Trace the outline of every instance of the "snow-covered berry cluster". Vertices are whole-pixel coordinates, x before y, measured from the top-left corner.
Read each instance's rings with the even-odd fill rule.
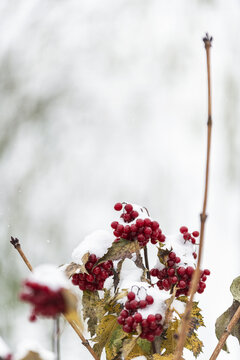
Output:
[[[163,332],[163,328],[161,323],[162,321],[162,314],[148,314],[147,318],[143,318],[142,314],[137,309],[143,309],[153,304],[154,300],[152,296],[146,294],[145,300],[138,301],[134,292],[130,291],[127,296],[127,300],[125,303],[124,308],[120,313],[120,315],[117,320],[120,325],[122,325],[122,329],[127,333],[135,332],[139,324],[142,330],[140,336],[141,338],[146,339],[151,342],[153,341],[156,336],[160,336]]]
[[[111,260],[101,263],[98,265],[94,267],[94,266],[97,262],[100,259],[94,254],[90,254],[87,262],[85,265],[85,267],[88,273],[77,273],[72,276],[72,283],[77,286],[79,286],[80,290],[87,290],[91,291],[102,290],[104,285],[105,280],[109,277],[113,275],[113,263]]]
[[[62,293],[62,289],[54,290],[45,285],[40,284],[35,282],[28,281],[24,282],[25,288],[23,292],[22,292],[20,296],[21,300],[25,301],[30,303],[33,307],[32,313],[30,317],[30,321],[35,321],[37,316],[50,317],[54,318],[60,314],[66,312],[66,306],[64,298]]]
[[[153,221],[148,217],[143,218],[142,214],[139,213],[139,211],[134,210],[134,206],[131,204],[127,204],[123,207],[122,203],[116,203],[114,207],[115,211],[123,211],[120,217],[122,219],[123,223],[117,221],[113,221],[110,226],[114,229],[113,233],[117,242],[121,238],[132,241],[137,240],[142,247],[146,245],[150,240],[152,244],[156,244],[159,240],[159,242],[165,242],[165,235],[163,235],[161,230],[157,221]]]

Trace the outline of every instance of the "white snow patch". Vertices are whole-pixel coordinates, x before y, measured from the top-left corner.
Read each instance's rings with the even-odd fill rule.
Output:
[[[139,282],[141,281],[141,277],[143,272],[142,269],[138,268],[134,262],[130,259],[125,259],[122,265],[122,267],[120,275],[119,288],[123,289],[127,289],[132,282]]]
[[[20,360],[27,356],[27,354],[31,351],[38,353],[41,359],[42,360],[54,360],[56,359],[55,354],[49,351],[42,348],[38,343],[34,342],[25,341],[20,344],[19,345],[16,354],[14,358],[16,360]]]
[[[106,253],[107,249],[111,246],[113,241],[114,241],[114,236],[110,233],[108,231],[102,230],[97,230],[92,233],[84,238],[84,240],[80,242],[80,244],[73,250],[72,257],[73,261],[80,264],[82,263],[81,258],[82,260],[83,255],[89,252],[90,254],[92,253],[96,255],[97,257],[101,257]]]
[[[11,352],[7,345],[1,337],[0,338],[0,357],[4,359],[6,357],[10,354],[11,354]]]
[[[55,291],[61,288],[68,288],[70,287],[70,283],[67,278],[64,272],[58,268],[56,266],[47,264],[43,264],[35,268],[32,273],[28,276],[27,280],[31,282],[35,282],[39,284],[48,286],[51,289]]]
[[[196,263],[196,261],[193,256],[192,254],[196,251],[196,246],[190,241],[186,241],[184,240],[182,234],[177,234],[179,235],[166,236],[165,242],[164,243],[165,247],[170,251],[172,247],[172,251],[175,252],[177,257],[180,257],[181,261],[181,262],[176,265],[180,266],[190,266],[195,267]]]

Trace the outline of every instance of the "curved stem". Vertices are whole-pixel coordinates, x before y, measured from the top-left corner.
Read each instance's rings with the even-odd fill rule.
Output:
[[[183,349],[186,339],[189,327],[191,310],[192,308],[194,295],[197,290],[198,285],[200,277],[200,266],[201,262],[204,239],[205,222],[207,217],[206,212],[208,194],[209,172],[210,157],[211,143],[212,123],[211,104],[211,85],[210,62],[210,50],[212,41],[212,37],[209,37],[207,33],[206,36],[203,40],[205,45],[207,61],[208,87],[208,109],[207,132],[207,157],[206,161],[205,182],[205,187],[203,204],[203,208],[200,217],[201,224],[200,228],[200,232],[199,251],[197,265],[195,272],[194,270],[193,278],[191,282],[190,291],[190,297],[185,309],[181,324],[179,338],[174,356],[174,360],[180,360],[182,355]]]

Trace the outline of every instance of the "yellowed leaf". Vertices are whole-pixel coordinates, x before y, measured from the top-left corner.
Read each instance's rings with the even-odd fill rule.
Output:
[[[155,354],[153,356],[153,360],[173,360],[174,358],[174,354],[165,355]],[[180,360],[184,360],[181,356]]]
[[[97,327],[96,333],[96,337],[92,340],[97,343],[94,345],[94,349],[98,356],[100,357],[104,347],[107,345],[111,338],[113,331],[117,328],[119,324],[117,322],[117,317],[113,315],[108,315],[103,317],[101,321]]]
[[[127,240],[123,239],[121,239],[117,242],[113,242],[112,246],[108,249],[106,254],[101,258],[98,261],[95,265],[96,266],[101,263],[110,260],[118,260],[132,257],[132,253],[136,253],[136,247],[134,242],[132,241]]]

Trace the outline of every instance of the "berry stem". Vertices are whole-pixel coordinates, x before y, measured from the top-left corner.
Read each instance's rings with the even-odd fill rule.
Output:
[[[147,277],[150,281],[151,280],[149,266],[148,253],[147,246],[148,245],[144,246],[144,254],[145,266],[147,270]]]
[[[63,314],[64,317],[72,327],[75,331],[82,341],[82,344],[86,347],[93,357],[94,359],[99,360],[101,360],[99,358],[94,351],[87,340],[85,338],[81,332],[79,328],[77,323],[71,320],[67,320]],[[31,265],[21,248],[21,246],[19,240],[19,239],[11,237],[11,241],[10,242],[18,251],[18,252],[27,266],[28,268],[32,273],[33,269]]]
[[[192,308],[194,295],[197,290],[198,285],[200,277],[200,268],[204,238],[205,223],[207,218],[206,211],[208,193],[209,173],[210,154],[211,144],[212,123],[211,88],[210,58],[210,50],[212,42],[212,38],[207,33],[203,40],[205,45],[207,62],[208,92],[208,110],[207,133],[207,157],[206,162],[205,183],[205,187],[203,205],[202,213],[200,215],[200,222],[201,220],[200,231],[199,252],[198,257],[197,266],[192,278],[190,290],[190,297],[185,309],[180,328],[179,338],[176,350],[174,356],[174,360],[180,360],[182,355],[183,349],[186,339],[189,327],[191,310]]]
[[[227,327],[221,337],[216,347],[209,360],[215,360],[218,356],[229,335],[230,335],[232,330],[240,318],[240,305],[239,305],[235,313],[229,323]]]

